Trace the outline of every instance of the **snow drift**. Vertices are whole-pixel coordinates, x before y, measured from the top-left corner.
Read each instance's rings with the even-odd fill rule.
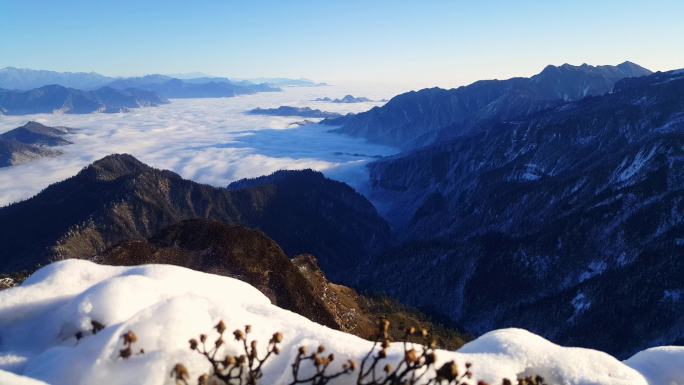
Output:
[[[254,287],[238,280],[167,265],[149,265],[133,267],[104,266],[81,260],[68,260],[49,265],[36,272],[22,286],[0,291],[0,383],[33,385],[47,383],[55,385],[102,384],[171,384],[169,374],[175,363],[182,362],[189,368],[191,379],[208,370],[208,364],[197,354],[188,348],[188,339],[211,329],[222,318],[231,330],[251,323],[255,339],[265,343],[274,331],[284,332],[282,353],[267,363],[262,384],[283,385],[291,381],[289,366],[299,346],[314,347],[322,343],[339,358],[338,365],[348,358],[359,360],[372,344],[368,341],[316,324],[292,312],[276,307]],[[588,349],[561,347],[522,329],[504,329],[487,333],[456,352],[438,351],[438,363],[453,359],[460,364],[471,361],[476,378],[495,383],[505,377],[513,379],[519,374],[540,374],[553,384],[658,385],[684,385],[684,347],[663,347],[644,350],[623,363],[605,353]],[[117,355],[122,347],[121,334],[133,329],[139,340],[135,347],[144,349],[146,353],[123,360]],[[94,335],[88,333],[92,321],[102,322],[106,328]],[[336,384],[352,383],[352,377],[342,377]],[[84,338],[76,339],[77,332],[83,332]],[[394,353],[399,354],[401,349],[397,345]]]

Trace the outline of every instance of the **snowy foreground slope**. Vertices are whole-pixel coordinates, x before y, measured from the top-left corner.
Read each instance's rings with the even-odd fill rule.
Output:
[[[285,335],[281,354],[267,364],[262,384],[287,385],[290,379],[289,365],[299,346],[315,347],[322,343],[339,358],[335,362],[340,364],[347,358],[359,360],[372,344],[364,340],[314,323],[296,314],[271,305],[268,299],[255,288],[238,280],[166,265],[123,267],[104,266],[80,260],[68,260],[43,267],[19,287],[0,291],[0,385],[50,383],[55,385],[104,384],[170,384],[169,372],[176,362],[185,363],[193,379],[209,368],[204,360],[188,348],[188,339],[202,333],[209,333],[219,319],[223,319],[231,330],[251,323],[256,339],[266,342],[274,331],[281,331]],[[439,351],[438,361],[455,359],[460,365],[472,361],[475,378],[498,384],[505,377],[513,379],[522,373],[543,375],[550,384],[684,385],[684,347],[663,347],[646,350],[623,362],[599,351],[561,347],[521,329],[504,329],[488,333],[455,352]],[[123,360],[117,356],[122,346],[121,335],[131,329],[139,336],[135,348],[144,348],[145,353]],[[94,336],[89,331],[92,319],[107,326]],[[352,377],[341,377],[336,384],[353,383]],[[75,336],[81,330],[85,336],[78,341]]]

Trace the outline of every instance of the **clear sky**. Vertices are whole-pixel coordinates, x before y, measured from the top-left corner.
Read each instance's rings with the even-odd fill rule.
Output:
[[[664,70],[684,67],[684,0],[546,0],[414,1],[330,0],[160,1],[0,0],[0,65],[64,71],[94,71],[110,75],[199,72],[241,78],[268,76],[305,77],[334,83],[353,82],[393,83],[415,86],[454,86],[485,78],[502,78],[539,72],[547,64],[573,63],[612,64],[630,60],[654,70]]]

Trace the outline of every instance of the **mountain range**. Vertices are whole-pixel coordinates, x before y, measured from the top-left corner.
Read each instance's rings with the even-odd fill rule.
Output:
[[[0,114],[9,115],[16,115],[59,112],[69,114],[79,114],[97,112],[104,112],[108,113],[125,112],[132,108],[156,106],[169,102],[165,98],[161,98],[154,92],[131,88],[120,90],[109,87],[104,87],[89,91],[85,91],[72,88],[68,88],[58,85],[49,85],[27,91],[0,89]]]
[[[372,195],[383,206],[402,243],[361,268],[364,272],[356,286],[384,293],[450,321],[475,334],[496,327],[521,326],[567,344],[603,348],[619,356],[628,356],[641,346],[659,342],[683,343],[684,334],[679,315],[684,314],[684,286],[678,277],[684,272],[684,211],[684,175],[682,171],[684,140],[684,72],[676,71],[617,81],[611,93],[570,101],[557,101],[550,107],[513,120],[475,126],[465,135],[370,164]]]
[[[231,97],[239,95],[279,91],[277,87],[267,84],[257,84],[245,81],[234,82],[227,78],[209,77],[182,79],[157,74],[140,77],[114,78],[92,73],[79,73],[44,71],[7,67],[0,70],[0,114],[11,115],[58,112],[76,114],[98,112],[125,112],[132,108],[157,106],[168,102],[167,98],[206,98]]]
[[[328,304],[313,299],[331,291],[325,284],[307,288],[287,280],[315,282],[324,276],[362,292],[388,296],[421,310],[438,320],[476,335],[492,329],[512,326],[525,328],[561,344],[601,349],[622,358],[653,345],[684,344],[684,258],[684,70],[654,73],[627,62],[617,66],[551,66],[530,78],[478,82],[455,90],[428,89],[397,96],[382,107],[335,120],[342,131],[404,147],[407,151],[369,164],[371,201],[343,183],[332,181],[311,170],[277,172],[271,175],[238,181],[224,188],[196,184],[169,171],[153,169],[129,155],[112,155],[95,162],[70,179],[52,185],[30,199],[0,209],[0,272],[17,271],[62,258],[93,258],[110,263],[137,264],[147,260],[172,263],[243,277],[284,305],[343,328]],[[304,293],[297,301],[287,296],[291,289]],[[303,279],[285,261],[285,255],[293,260]],[[312,303],[310,310],[301,309],[303,297]],[[245,249],[263,257],[255,261]],[[317,260],[296,255],[313,254]],[[382,208],[382,217],[371,202]]]
[[[611,91],[615,82],[623,78],[649,75],[650,71],[631,62],[625,62],[616,66],[592,66],[585,64],[578,66],[566,64],[559,66],[548,65],[541,73],[529,78],[518,77],[506,80],[485,80],[454,89],[430,88],[398,95],[384,105],[362,113],[326,120],[322,123],[339,126],[333,131],[365,138],[369,141],[399,147],[406,150],[416,148],[440,140],[466,134],[475,126],[501,120],[512,120],[552,106],[561,101],[577,100],[589,96],[601,95]]]
[[[322,84],[305,79],[271,78],[263,78],[247,80],[235,80],[222,77],[211,76],[201,73],[195,73],[171,75],[152,74],[140,77],[114,77],[102,75],[94,72],[62,72],[11,67],[0,68],[0,88],[19,90],[28,90],[54,84],[61,85],[65,87],[86,90],[91,90],[107,86],[115,88],[122,88],[136,87],[132,84],[158,85],[173,80],[182,80],[184,84],[228,83],[239,88],[255,87],[255,90],[262,89],[275,89],[279,87],[296,86],[313,86]]]
[[[212,78],[178,79],[162,75],[148,75],[143,77],[127,78],[114,80],[107,85],[116,89],[127,89],[134,88],[153,92],[165,98],[207,98],[230,97],[246,94],[253,94],[259,92],[269,92],[280,91],[280,89],[265,83],[257,84],[246,82],[240,82],[236,83],[226,78]]]

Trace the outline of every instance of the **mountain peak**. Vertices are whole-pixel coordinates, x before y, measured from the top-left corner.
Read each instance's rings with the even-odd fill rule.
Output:
[[[47,126],[35,121],[29,121],[22,126],[22,128],[30,129],[30,130],[38,128],[47,128]]]
[[[105,181],[114,180],[124,176],[150,170],[151,168],[129,154],[112,154],[96,161],[86,168],[83,172],[93,172],[96,179]]]
[[[629,61],[625,61],[615,66],[626,74],[628,73],[631,74],[630,77],[635,77],[644,76],[652,74],[652,71],[637,64],[633,62]]]

